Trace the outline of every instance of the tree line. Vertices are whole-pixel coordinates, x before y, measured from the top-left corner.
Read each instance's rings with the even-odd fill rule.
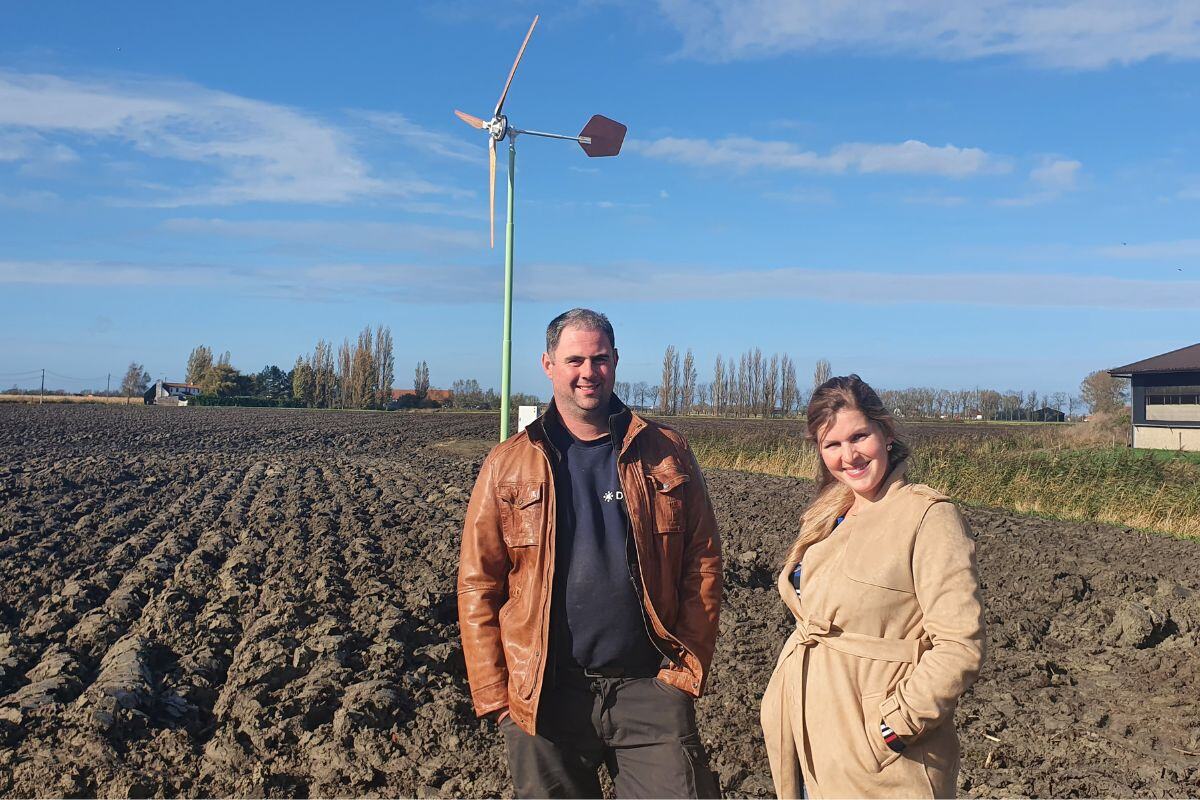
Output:
[[[335,351],[333,344],[323,339],[319,340],[311,353],[299,355],[290,371],[268,364],[258,373],[243,374],[232,365],[229,351],[216,355],[205,345],[194,347],[188,358],[185,382],[199,387],[203,396],[222,398],[244,397],[314,408],[378,409],[387,407],[392,401],[395,365],[392,334],[388,326],[379,325],[373,330],[367,325],[353,343],[348,337]]]
[[[496,410],[502,405],[500,395],[492,388],[485,389],[474,379],[455,380],[450,395],[437,402],[430,398],[429,364],[417,361],[413,375],[413,391],[393,400],[395,362],[390,327],[365,327],[353,342],[347,337],[338,348],[321,338],[311,353],[298,356],[291,371],[269,364],[257,373],[244,374],[232,366],[230,352],[216,354],[204,344],[193,349],[187,361],[186,383],[198,385],[203,395],[220,398],[244,397],[315,408],[371,409],[448,406],[460,410]],[[636,409],[667,415],[703,414],[736,417],[801,417],[814,389],[833,375],[829,360],[822,358],[815,361],[810,383],[797,379],[797,363],[788,353],[765,354],[757,347],[731,357],[716,355],[709,380],[702,382],[694,352],[666,346],[659,383],[617,381],[616,394]],[[1128,397],[1127,382],[1098,369],[1083,380],[1078,393],[975,388],[956,390],[927,387],[879,390],[884,406],[899,418],[976,418],[999,420],[1045,419],[1044,409],[1060,410],[1068,419],[1081,417],[1087,411],[1120,414]],[[122,394],[140,394],[148,386],[149,374],[137,363],[131,364],[122,384]],[[512,395],[511,406],[540,404],[538,396],[519,393]]]
[[[215,354],[206,344],[194,348],[188,358],[185,382],[197,386],[204,397],[222,399],[247,398],[268,403],[314,408],[357,409],[433,408],[445,405],[459,409],[500,409],[500,397],[493,388],[482,389],[476,380],[456,380],[449,398],[431,399],[430,366],[423,360],[416,362],[413,374],[412,392],[394,398],[395,364],[393,337],[389,326],[379,325],[372,330],[368,325],[352,340],[348,337],[337,347],[322,337],[310,353],[299,355],[290,371],[268,364],[260,372],[243,374],[232,365],[230,352]],[[512,396],[512,405],[537,405],[540,401],[536,396],[517,393]]]
[[[450,403],[450,407],[459,410],[498,410],[501,406],[501,399],[499,394],[492,388],[483,389],[476,379],[459,379],[452,383]],[[510,398],[510,407],[515,408],[521,405],[541,405],[541,400],[535,395],[520,393],[513,393]]]
[[[811,392],[798,381],[796,362],[786,353],[765,355],[760,348],[754,348],[734,357],[715,356],[711,381],[701,381],[693,351],[689,348],[683,354],[673,345],[668,345],[663,357],[660,383],[652,386],[645,383],[618,383],[618,394],[637,407],[665,414],[708,414],[737,417],[795,416],[801,413]],[[829,362],[821,358],[814,369],[813,387],[829,378]]]
[[[814,389],[833,375],[829,360],[822,358],[815,362],[810,384],[798,381],[796,361],[786,353],[766,355],[757,346],[735,357],[715,356],[710,381],[700,381],[692,349],[682,353],[673,345],[665,347],[659,384],[617,382],[616,393],[634,407],[667,415],[704,414],[737,417],[802,416]],[[953,390],[929,387],[879,390],[879,395],[886,408],[898,417],[939,418],[980,418],[994,420],[1046,420],[1054,416],[1045,410],[1060,411],[1067,418],[1077,418],[1088,411],[1119,415],[1128,399],[1128,382],[1098,369],[1083,380],[1078,393],[988,389],[984,388]]]
[[[392,335],[389,326],[378,325],[373,332],[368,325],[359,333],[355,343],[346,337],[335,353],[332,343],[319,339],[311,354],[298,356],[292,370],[291,391],[293,398],[312,408],[382,409],[388,407],[392,401],[395,366]],[[421,368],[419,363],[416,370],[419,376]]]

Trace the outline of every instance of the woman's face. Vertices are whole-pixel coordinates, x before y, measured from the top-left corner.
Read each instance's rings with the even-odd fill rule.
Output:
[[[878,424],[870,420],[858,409],[840,409],[819,439],[819,451],[826,467],[836,479],[851,488],[856,495],[866,500],[874,499],[888,472],[889,467],[887,446],[891,443]]]

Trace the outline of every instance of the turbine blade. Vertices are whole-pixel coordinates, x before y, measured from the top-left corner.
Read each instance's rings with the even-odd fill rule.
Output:
[[[493,137],[489,137],[489,208],[490,230],[490,246],[494,249],[495,207],[495,190],[496,168],[496,141]]]
[[[534,29],[540,17],[536,14],[517,55],[495,109],[493,117],[498,116],[500,113],[506,97],[519,63]]]
[[[454,114],[463,121],[475,128],[482,129],[486,128],[487,123],[478,118],[456,109],[454,110]]]

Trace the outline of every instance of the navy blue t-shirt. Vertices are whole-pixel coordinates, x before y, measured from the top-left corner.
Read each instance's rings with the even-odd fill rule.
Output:
[[[646,633],[641,600],[631,574],[631,557],[624,500],[617,470],[617,453],[610,436],[587,442],[576,440],[557,419],[546,427],[558,454],[555,482],[557,512],[555,573],[551,614],[556,623],[558,660],[564,664],[591,669],[623,669],[631,674],[642,673],[653,674],[662,658]]]

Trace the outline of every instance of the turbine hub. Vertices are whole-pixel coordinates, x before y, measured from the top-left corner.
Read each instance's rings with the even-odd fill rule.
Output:
[[[493,139],[498,142],[502,141],[506,136],[508,132],[508,123],[506,115],[497,115],[488,123],[487,128]]]

